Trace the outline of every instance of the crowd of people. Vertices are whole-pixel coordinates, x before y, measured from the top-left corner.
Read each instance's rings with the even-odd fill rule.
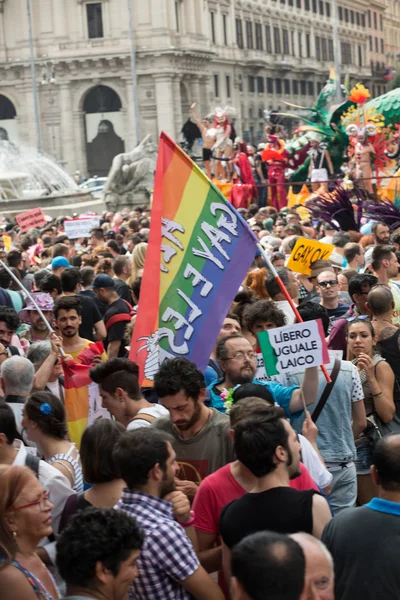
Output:
[[[152,388],[141,388],[138,366],[128,358],[130,342],[142,302],[141,288],[151,217],[150,207],[103,214],[88,238],[71,240],[65,235],[62,217],[23,234],[12,220],[4,221],[0,244],[0,592],[1,600],[83,600],[175,600],[324,600],[399,599],[400,581],[397,568],[400,497],[400,234],[381,222],[366,222],[363,233],[341,231],[332,223],[302,219],[296,209],[252,206],[239,210],[271,260],[303,322],[321,320],[329,352],[330,385],[319,367],[313,367],[283,375],[268,376],[257,337],[260,332],[296,323],[297,315],[255,245],[255,258],[224,319],[204,373],[184,357],[168,358],[160,365]],[[90,377],[102,400],[102,417],[87,425],[78,448],[70,439],[64,370],[73,363],[89,364]],[[296,273],[285,266],[299,236],[334,245],[329,259],[313,261],[310,275]]]

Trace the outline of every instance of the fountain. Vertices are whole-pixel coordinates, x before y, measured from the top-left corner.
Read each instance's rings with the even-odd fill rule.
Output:
[[[40,206],[47,215],[56,216],[63,214],[70,214],[79,208],[79,212],[94,210],[102,210],[103,206],[98,207],[99,200],[94,199],[90,193],[80,190],[73,178],[69,175],[51,158],[31,148],[18,146],[5,140],[0,140],[0,216],[14,216],[19,213]]]

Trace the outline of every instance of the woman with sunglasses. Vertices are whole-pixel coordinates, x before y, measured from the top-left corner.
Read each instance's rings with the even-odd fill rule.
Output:
[[[36,444],[40,454],[47,462],[57,469],[68,479],[72,488],[78,493],[83,492],[83,479],[79,453],[74,444],[67,440],[67,430],[65,409],[63,403],[53,394],[49,392],[35,392],[29,397],[24,405],[21,424],[28,439]]]
[[[356,357],[353,361],[359,372],[364,394],[365,409],[367,417],[375,412],[384,423],[390,423],[394,417],[395,407],[393,398],[394,380],[394,374],[390,366],[375,349],[376,339],[375,332],[372,324],[368,318],[357,317],[349,321],[347,328],[347,338],[349,350]],[[358,503],[362,505],[367,503],[376,495],[376,488],[369,473],[372,462],[372,444],[364,433],[356,440],[357,456],[356,464],[358,484]]]
[[[20,466],[0,466],[0,595],[2,600],[57,600],[59,596],[56,585],[50,573],[36,553],[36,548],[40,540],[52,534],[51,513],[53,506],[49,500],[47,491],[43,489],[37,478],[29,468]]]

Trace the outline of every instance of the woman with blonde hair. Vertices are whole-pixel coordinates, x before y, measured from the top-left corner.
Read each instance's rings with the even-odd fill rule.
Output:
[[[36,548],[40,540],[52,534],[51,513],[53,506],[49,500],[48,491],[43,489],[37,478],[29,468],[20,466],[0,466],[0,587],[2,600],[57,600],[59,596],[56,585],[50,573],[36,553]]]
[[[129,286],[139,277],[143,277],[143,271],[147,248],[148,244],[145,242],[141,242],[134,247],[131,258],[132,264],[132,273],[130,277],[127,282]]]

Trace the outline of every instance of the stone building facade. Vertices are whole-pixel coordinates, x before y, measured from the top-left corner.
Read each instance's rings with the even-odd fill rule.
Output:
[[[263,136],[263,109],[285,109],[284,101],[309,107],[326,80],[333,57],[331,0],[132,0],[141,137],[150,132],[155,139],[162,129],[178,140],[192,102],[197,101],[199,114],[208,114],[217,106],[231,105],[237,109],[236,130],[255,143]],[[36,66],[37,92],[42,150],[54,156],[67,170],[100,175],[106,173],[115,152],[134,147],[138,136],[135,130],[134,99],[131,70],[128,0],[31,0],[33,40]],[[36,146],[35,118],[29,55],[28,19],[25,0],[0,0],[0,134],[19,144]],[[340,53],[342,74],[369,84],[375,74],[371,70],[370,30],[368,20],[371,2],[366,0],[339,0]],[[385,11],[380,0],[372,0],[380,16]],[[384,39],[378,15],[378,32],[372,36]],[[385,62],[378,41],[379,62]]]

